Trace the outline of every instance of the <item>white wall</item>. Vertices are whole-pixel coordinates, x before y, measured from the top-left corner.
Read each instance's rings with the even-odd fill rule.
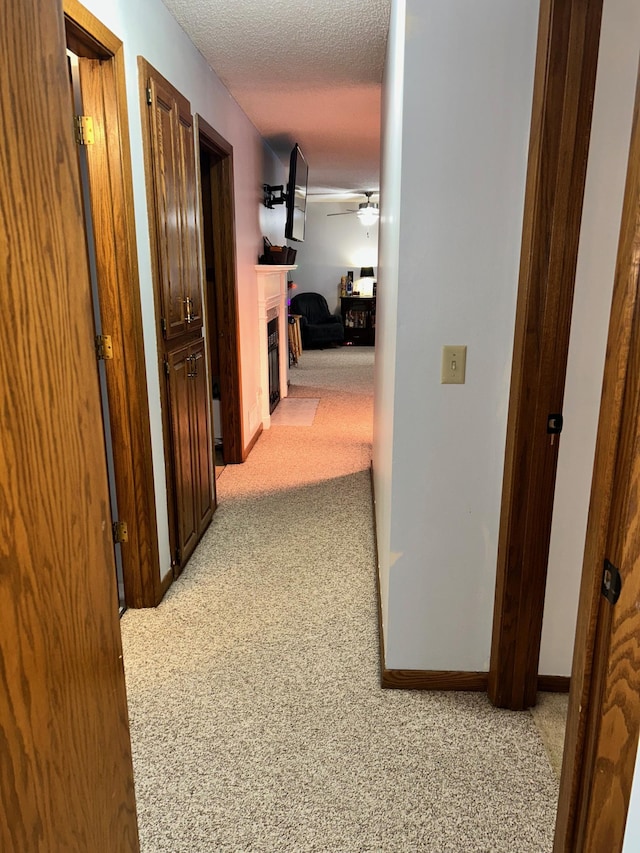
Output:
[[[599,59],[579,250],[563,412],[565,421],[559,452],[539,672],[551,675],[570,675],[590,492],[610,308],[629,148],[640,46],[640,4],[635,0],[604,0]]]
[[[374,450],[381,572],[381,587],[388,590],[385,625],[386,665],[391,668],[487,670],[489,661],[502,473],[537,30],[538,0],[429,3],[407,0],[403,71],[389,67],[386,74],[384,136],[387,153],[398,147],[397,129],[390,118],[398,113],[395,84],[403,73],[401,195],[386,213],[388,183],[383,184],[379,289],[390,297],[378,306],[378,323],[383,325],[387,359],[393,359],[393,337],[387,324],[395,324],[395,387],[389,370],[377,370]],[[441,350],[443,344],[467,344],[467,384],[460,386],[439,385]],[[385,229],[399,227],[398,238],[386,240]],[[396,47],[389,59],[402,61],[402,52]],[[402,16],[402,3],[395,2],[393,16]],[[393,408],[393,415],[383,413],[380,403]],[[391,465],[384,444],[391,447]]]
[[[404,61],[406,10],[405,0],[398,0],[392,4],[381,103],[382,126],[378,280],[376,311],[376,339],[373,452],[373,469],[376,524],[380,577],[380,592],[383,626],[388,622],[389,574],[394,558],[391,549],[391,524],[392,464],[398,299],[402,160]]]
[[[143,155],[137,56],[142,55],[190,101],[192,112],[201,114],[234,148],[234,164],[238,290],[245,441],[249,442],[259,424],[260,398],[257,321],[257,286],[254,266],[261,251],[263,232],[275,242],[283,242],[283,220],[281,211],[269,212],[261,206],[263,183],[284,183],[287,171],[264,144],[256,130],[160,0],[83,0],[85,6],[124,42],[133,175],[133,185],[144,337],[149,393],[152,445],[158,519],[161,574],[168,573],[170,566],[167,507],[162,433],[154,306]]]
[[[295,281],[298,286],[296,293],[307,292],[316,292],[324,295],[332,312],[340,313],[340,278],[350,270],[354,271],[354,278],[358,277],[361,266],[377,267],[378,223],[366,229],[355,214],[337,215],[327,215],[357,209],[358,202],[347,203],[317,202],[309,201],[307,207],[307,217],[304,243],[291,242],[297,250],[296,262],[299,268],[290,275],[290,280]]]

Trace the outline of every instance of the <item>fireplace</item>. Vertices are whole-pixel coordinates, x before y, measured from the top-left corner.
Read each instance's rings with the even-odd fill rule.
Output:
[[[280,400],[280,378],[279,355],[279,340],[278,317],[277,314],[267,322],[267,348],[268,370],[269,404],[269,413],[272,413]]]
[[[259,415],[264,429],[269,429],[271,421],[270,416],[278,401],[287,396],[288,365],[287,304],[287,272],[298,267],[279,265],[256,265],[258,292],[258,327],[259,331],[258,352],[260,371],[260,387],[258,399]],[[277,338],[272,338],[273,329],[277,329]],[[277,400],[273,395],[277,387]]]

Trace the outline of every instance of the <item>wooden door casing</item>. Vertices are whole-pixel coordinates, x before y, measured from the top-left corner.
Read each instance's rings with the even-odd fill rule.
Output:
[[[206,275],[205,301],[210,375],[218,378],[221,401],[221,423],[223,438],[223,454],[225,463],[242,463],[249,452],[245,449],[243,429],[238,309],[236,278],[236,255],[233,156],[233,147],[198,114],[196,120],[200,154],[203,244]]]
[[[75,146],[69,118],[72,108],[66,62],[62,5],[48,0],[23,0],[5,5],[0,36],[0,114],[0,208],[4,213],[0,238],[0,260],[5,276],[0,292],[0,407],[3,413],[0,464],[0,728],[2,735],[2,770],[0,774],[0,849],[10,851],[90,850],[94,853],[135,853],[139,849],[115,575],[99,392],[96,374],[90,292],[84,233]],[[33,133],[33,115],[38,116],[38,131]]]
[[[493,704],[519,711],[535,704],[559,436],[552,441],[547,429],[549,415],[562,412],[568,345],[596,71],[603,0],[541,0],[518,293],[501,508],[493,630],[488,694]]]

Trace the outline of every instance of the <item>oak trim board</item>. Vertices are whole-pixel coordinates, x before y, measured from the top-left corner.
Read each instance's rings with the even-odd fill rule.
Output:
[[[202,170],[202,149],[208,154],[211,161],[208,175],[212,210],[205,213],[202,186],[198,184],[201,209],[202,252],[209,236],[213,246],[214,281],[209,281],[206,262],[203,258],[203,288],[205,303],[209,372],[212,377],[212,351],[215,346],[218,357],[221,398],[221,422],[223,441],[223,457],[225,463],[243,463],[244,436],[242,402],[242,383],[239,338],[239,323],[236,272],[236,246],[233,163],[233,147],[197,113],[194,119],[195,138],[199,155],[199,165]],[[211,233],[205,236],[204,227],[210,221]]]
[[[530,706],[535,702],[559,438],[552,442],[546,430],[549,413],[562,412],[568,346],[599,43],[602,0],[542,0],[540,14],[520,268],[499,535],[494,620],[488,693],[494,704],[516,710]]]

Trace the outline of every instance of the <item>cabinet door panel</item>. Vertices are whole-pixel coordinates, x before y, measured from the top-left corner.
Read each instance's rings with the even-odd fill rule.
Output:
[[[189,300],[187,318],[188,330],[200,329],[203,325],[201,287],[201,268],[199,244],[198,240],[199,214],[195,166],[195,156],[192,121],[190,115],[186,116],[180,115],[178,126],[178,136],[180,155],[180,178],[182,250],[182,285],[184,298]]]
[[[208,400],[207,377],[206,379],[204,342],[202,339],[192,346],[192,354],[195,366],[195,375],[192,380],[192,399],[193,407],[192,412],[194,441],[195,467],[198,473],[196,482],[197,496],[196,505],[198,534],[202,534],[208,525],[213,513],[213,481],[211,469],[211,446],[209,424],[207,416]]]
[[[173,98],[151,77],[149,84],[152,99],[151,144],[153,159],[153,175],[156,216],[156,225],[162,318],[165,322],[164,336],[168,340],[185,333],[187,329],[181,273],[182,261],[182,244],[180,154],[177,107]]]
[[[178,538],[177,546],[180,552],[180,564],[184,561],[196,545],[198,531],[198,523],[195,500],[196,484],[198,473],[195,467],[193,449],[195,434],[192,424],[191,409],[193,363],[189,345],[168,354],[169,374],[168,378],[170,415],[173,452],[172,457],[174,480],[177,534]]]

